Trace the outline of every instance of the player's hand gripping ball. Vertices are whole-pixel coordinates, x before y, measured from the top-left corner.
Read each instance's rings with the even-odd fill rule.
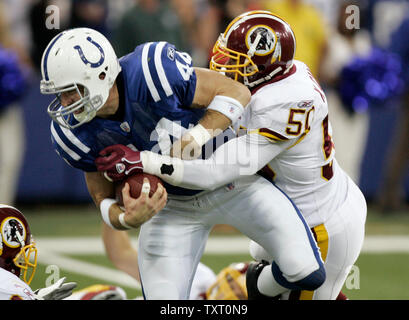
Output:
[[[143,188],[144,178],[148,179],[150,183],[149,197],[152,197],[156,190],[157,190],[158,184],[163,184],[161,179],[153,175],[142,173],[138,173],[124,179],[120,181],[115,182],[115,187],[116,199],[119,205],[123,207],[122,190],[126,183],[128,183],[130,188],[130,195],[134,198],[139,198],[141,194]]]

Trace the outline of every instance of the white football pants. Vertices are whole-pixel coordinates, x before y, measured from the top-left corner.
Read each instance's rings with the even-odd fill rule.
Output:
[[[226,186],[196,197],[190,200],[169,200],[167,206],[150,220],[142,225],[139,237],[139,266],[143,291],[146,299],[188,299],[192,281],[197,266],[201,258],[210,231],[215,224],[229,224],[236,228],[251,239],[263,246],[280,268],[289,282],[297,281],[304,278],[319,267],[314,251],[318,249],[312,238],[312,233],[299,213],[283,193],[267,180],[258,176],[248,176],[239,179]]]
[[[352,180],[348,177],[348,192],[345,201],[340,208],[331,215],[324,223],[317,226],[310,226],[314,234],[322,255],[326,276],[325,282],[316,291],[302,291],[297,294],[292,293],[282,296],[285,298],[307,300],[332,300],[336,299],[352,267],[359,255],[364,241],[365,225],[367,210],[365,199],[361,191]],[[265,259],[269,260],[272,256],[258,244],[251,241],[250,246],[250,252],[253,258],[257,260]]]

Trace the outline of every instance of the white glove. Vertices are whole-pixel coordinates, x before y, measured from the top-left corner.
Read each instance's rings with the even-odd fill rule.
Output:
[[[74,288],[77,287],[77,283],[73,282],[65,283],[66,277],[63,277],[56,282],[52,285],[45,288],[39,289],[38,289],[34,292],[36,296],[37,300],[61,300],[71,295]]]

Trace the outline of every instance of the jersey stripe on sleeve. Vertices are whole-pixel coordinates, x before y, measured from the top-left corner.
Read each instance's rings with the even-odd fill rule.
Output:
[[[88,153],[90,150],[90,148],[82,143],[70,130],[61,126],[60,127],[61,129],[64,134],[72,144],[73,144],[84,153]]]
[[[54,122],[52,122],[51,125],[51,130],[52,136],[56,144],[67,154],[73,159],[77,161],[81,159],[81,156],[67,146],[62,140],[56,131],[54,126]]]
[[[249,132],[250,134],[255,133],[263,136],[267,138],[272,141],[285,141],[289,140],[289,139],[278,133],[267,128],[261,128]]]
[[[162,63],[162,53],[163,49],[166,44],[167,43],[162,41],[157,44],[155,48],[154,59],[157,74],[158,74],[159,79],[167,97],[171,96],[173,93],[173,91],[169,83],[164,70]]]
[[[149,90],[155,102],[157,102],[161,100],[160,96],[154,83],[149,69],[148,61],[148,57],[149,49],[152,44],[151,42],[144,45],[142,52],[142,59],[141,57],[142,63],[142,68],[144,77]]]

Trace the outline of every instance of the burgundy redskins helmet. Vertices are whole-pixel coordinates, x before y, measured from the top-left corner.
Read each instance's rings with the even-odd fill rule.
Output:
[[[210,62],[210,69],[230,75],[234,80],[242,82],[249,87],[254,87],[264,82],[289,72],[292,68],[296,47],[296,41],[295,36],[290,26],[282,19],[268,11],[249,11],[237,17],[229,24],[224,33],[220,35],[213,49],[213,55]]]
[[[33,278],[37,264],[37,250],[33,241],[28,223],[24,216],[20,211],[13,207],[1,204],[0,205],[0,267],[18,276],[18,278],[23,271],[23,280],[29,285]]]
[[[206,300],[247,300],[248,298],[246,286],[246,272],[248,268],[249,264],[248,262],[240,262],[238,263],[232,263],[227,267],[221,270],[217,277],[216,281],[209,287],[206,293]]]

